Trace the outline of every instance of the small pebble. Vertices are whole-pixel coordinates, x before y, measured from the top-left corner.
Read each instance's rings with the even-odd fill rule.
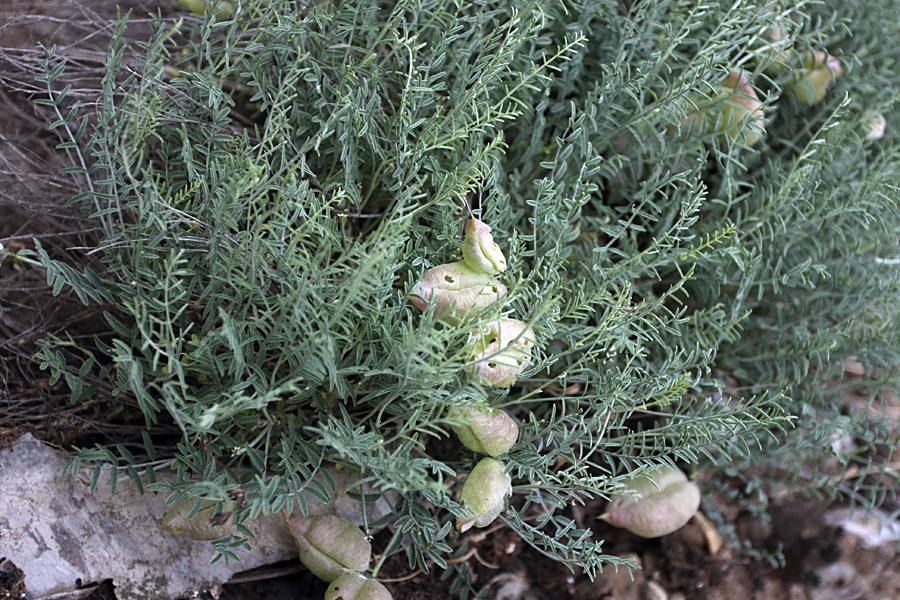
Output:
[[[651,580],[646,582],[644,589],[643,600],[668,600],[668,594],[660,583]]]

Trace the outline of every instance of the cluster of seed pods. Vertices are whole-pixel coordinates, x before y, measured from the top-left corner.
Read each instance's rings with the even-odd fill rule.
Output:
[[[827,87],[843,74],[843,69],[838,59],[824,51],[814,50],[800,53],[788,47],[789,39],[781,25],[768,28],[762,32],[761,41],[764,45],[763,52],[773,59],[766,70],[770,75],[785,70],[792,72],[792,78],[784,90],[787,95],[802,103],[813,105],[822,101],[826,94]]]
[[[433,310],[434,317],[453,325],[461,324],[507,292],[506,287],[493,277],[506,269],[505,257],[490,234],[490,227],[473,217],[466,227],[466,236],[463,247],[464,262],[438,266],[425,272],[410,294],[413,303],[423,311]],[[462,533],[472,527],[487,527],[502,513],[511,490],[511,480],[499,458],[517,442],[519,431],[516,422],[502,410],[487,407],[457,406],[450,410],[452,428],[461,444],[475,452],[487,455],[478,462],[463,484],[458,501],[472,513],[456,519],[457,529]],[[627,481],[621,495],[613,496],[608,512],[602,518],[616,526],[625,528],[640,536],[656,537],[668,534],[684,525],[698,509],[700,497],[699,488],[676,469],[664,469],[647,478],[641,477]],[[470,332],[468,345],[473,359],[465,368],[473,379],[484,385],[505,387],[512,384],[529,361],[535,337],[526,323],[510,319],[499,319]]]
[[[286,525],[296,544],[300,560],[316,576],[330,584],[325,594],[325,600],[391,600],[391,594],[380,582],[363,574],[369,567],[372,555],[371,545],[363,532],[351,522],[332,514],[305,516],[284,514]],[[436,318],[455,326],[463,324],[505,293],[507,288],[494,277],[506,268],[506,258],[489,233],[491,228],[473,217],[466,227],[466,237],[463,247],[464,262],[438,266],[425,272],[410,294],[413,303],[422,310],[433,310]],[[449,412],[451,427],[462,445],[485,456],[474,467],[462,486],[458,502],[467,509],[467,514],[457,517],[456,526],[461,533],[472,527],[487,527],[502,513],[511,490],[511,479],[499,457],[509,451],[518,439],[519,429],[515,421],[501,409],[479,406],[453,406]],[[661,536],[682,527],[699,506],[699,489],[678,470],[662,470],[651,479],[641,478],[628,482],[622,494],[612,498],[608,512],[600,518],[645,537]],[[496,319],[471,331],[467,343],[471,358],[465,369],[475,381],[488,386],[510,386],[529,362],[536,337],[526,323],[511,319]],[[163,527],[180,536],[195,539],[214,539],[228,534],[235,527],[228,518],[223,521],[212,514],[214,502],[200,507],[204,518],[187,519],[194,501],[185,501],[174,507],[164,516]]]
[[[455,326],[465,325],[467,319],[479,316],[483,310],[506,294],[507,288],[495,277],[507,269],[506,257],[491,235],[491,227],[472,216],[465,228],[465,239],[462,247],[463,261],[438,266],[426,271],[410,292],[411,302],[423,311],[432,311],[434,318]],[[498,458],[514,445],[518,437],[518,427],[515,421],[503,411],[492,408],[465,406],[450,409],[452,428],[464,446],[476,452],[489,455],[479,461],[467,478],[460,493],[460,501],[472,514],[457,518],[457,530],[465,531],[471,527],[485,527],[500,515],[511,490],[511,477],[504,472],[504,465]],[[525,322],[506,318],[496,318],[479,324],[470,331],[466,345],[470,359],[465,368],[470,377],[481,385],[495,387],[507,387],[513,384],[529,363],[536,338],[531,328]]]
[[[478,316],[484,309],[504,296],[508,289],[495,277],[506,270],[506,260],[502,251],[493,239],[490,227],[473,216],[465,227],[465,238],[462,249],[463,261],[440,265],[427,270],[409,293],[411,302],[421,310],[431,313],[436,319],[455,326],[464,325],[468,319]],[[536,340],[532,329],[522,321],[506,318],[496,318],[486,322],[481,321],[470,332],[466,346],[471,359],[465,368],[474,380],[485,386],[506,387],[511,386],[530,361],[532,348]]]
[[[744,71],[731,70],[718,85],[714,93],[710,107],[699,109],[687,115],[681,122],[681,130],[695,134],[709,136],[718,141],[742,141],[751,147],[765,136],[765,118],[763,104]],[[788,42],[782,28],[774,27],[766,30],[761,38],[766,47],[761,54],[772,60],[765,70],[771,75],[787,71],[791,73],[790,82],[784,87],[784,95],[811,106],[824,100],[828,86],[844,73],[838,59],[824,51],[816,50],[800,53],[783,46]]]

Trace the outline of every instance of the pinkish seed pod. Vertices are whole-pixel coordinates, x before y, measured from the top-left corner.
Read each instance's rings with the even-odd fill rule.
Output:
[[[797,79],[785,88],[785,92],[801,102],[813,105],[823,100],[826,94],[827,87],[834,81],[843,74],[843,70],[837,58],[822,51],[815,51],[804,55],[802,68],[797,69]]]
[[[660,537],[671,533],[681,528],[698,510],[700,502],[700,489],[678,469],[663,467],[660,471],[649,474],[645,477],[636,477],[626,482],[625,487],[626,493],[618,494],[611,497],[607,513],[599,517],[617,527],[624,528],[641,537],[650,538]]]
[[[473,270],[487,273],[491,275],[502,272],[506,270],[506,260],[502,251],[494,241],[490,232],[491,228],[487,225],[473,216],[465,227],[466,236],[462,248],[464,262]]]
[[[504,463],[494,458],[484,458],[475,466],[463,485],[460,495],[460,503],[473,512],[474,516],[457,517],[456,524],[458,531],[464,532],[473,526],[481,528],[486,527],[496,519],[504,510],[506,498],[511,495],[511,477],[504,473]]]
[[[475,360],[465,366],[475,381],[483,385],[497,387],[507,387],[513,384],[522,370],[526,368],[531,358],[531,350],[536,340],[533,330],[523,322],[511,319],[501,319],[485,326],[479,331],[474,332],[469,336],[468,347]]]
[[[455,407],[451,411],[451,416],[460,421],[458,425],[450,425],[462,444],[473,451],[487,454],[495,458],[508,451],[516,442],[520,431],[515,421],[504,412],[493,408]]]
[[[477,315],[480,311],[506,294],[507,288],[488,273],[473,270],[463,262],[441,265],[427,270],[410,292],[410,301],[421,310],[427,310],[429,303],[433,301],[435,318],[454,325],[464,318]]]
[[[347,571],[363,571],[367,569],[371,558],[371,547],[362,531],[350,522],[332,515],[322,515],[309,517],[286,515],[285,519],[289,530],[295,540],[301,562],[316,576],[326,582],[334,581]]]
[[[882,114],[868,113],[863,123],[863,127],[866,139],[871,140],[876,140],[880,139],[884,136],[886,129],[886,119]]]
[[[345,573],[330,584],[325,593],[324,600],[392,600],[392,596],[388,589],[376,580],[365,577],[357,573]]]
[[[765,123],[763,105],[755,91],[750,85],[746,75],[737,71],[731,71],[720,86],[732,92],[721,110],[722,129],[721,134],[733,140],[743,135],[748,146],[753,145],[765,135]]]
[[[720,84],[717,96],[719,102],[713,107],[691,114],[683,121],[683,125],[695,134],[715,136],[717,140],[723,141],[729,139],[733,141],[741,139],[748,145],[753,145],[760,140],[765,133],[765,123],[763,105],[755,91],[750,85],[748,77],[740,71],[730,71]]]

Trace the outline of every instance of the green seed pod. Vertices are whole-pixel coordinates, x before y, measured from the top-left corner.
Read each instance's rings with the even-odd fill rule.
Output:
[[[214,10],[216,18],[222,19],[230,15],[234,10],[234,4],[229,0],[210,0],[207,2],[203,0],[174,0],[179,4],[187,9],[194,14],[201,15],[205,14],[208,8]]]
[[[350,522],[332,515],[321,515],[312,517],[292,516],[285,516],[286,523],[297,545],[301,562],[317,577],[327,582],[334,581],[347,571],[363,571],[367,569],[371,558],[371,547],[362,531]]]
[[[210,541],[230,535],[235,529],[232,517],[233,503],[227,502],[223,503],[222,511],[215,515],[216,501],[208,500],[200,500],[201,505],[199,511],[189,520],[188,516],[197,502],[198,498],[186,497],[176,503],[164,513],[160,528],[182,538],[200,541]]]
[[[473,270],[487,273],[492,275],[506,270],[506,260],[502,251],[494,241],[490,232],[491,228],[487,225],[473,216],[465,228],[466,236],[462,248],[464,262]]]
[[[473,526],[481,528],[488,526],[504,511],[506,498],[511,494],[511,477],[504,473],[504,463],[494,458],[484,458],[475,466],[463,485],[460,495],[460,502],[474,513],[474,517],[457,517],[456,526],[460,532],[464,532]]]
[[[519,431],[517,424],[503,411],[491,408],[455,407],[451,410],[451,417],[460,420],[458,425],[450,425],[462,444],[473,451],[487,454],[495,458],[508,451],[515,443],[518,437]]]
[[[837,58],[822,51],[815,51],[804,55],[802,68],[796,70],[797,74],[796,80],[785,88],[785,93],[806,104],[813,105],[823,100],[826,94],[827,88],[830,84],[843,74],[843,70]]]
[[[346,573],[330,584],[325,593],[324,600],[392,600],[392,596],[388,589],[376,580],[367,578],[357,573]]]
[[[534,333],[524,322],[511,319],[501,319],[483,327],[480,331],[473,332],[469,337],[468,348],[475,360],[466,365],[466,369],[475,381],[483,385],[497,387],[507,387],[513,384],[522,370],[526,368],[531,358],[531,350],[536,340]]]
[[[437,266],[426,271],[410,293],[410,301],[421,310],[426,310],[430,301],[434,302],[435,318],[454,325],[466,317],[477,315],[481,310],[506,294],[507,288],[488,273],[473,270],[463,262]]]
[[[629,493],[618,494],[611,497],[607,513],[599,517],[614,526],[624,528],[641,537],[650,538],[660,537],[672,533],[686,524],[699,508],[700,500],[700,489],[678,469],[663,467],[660,471],[650,474],[646,477],[638,477],[626,482],[625,488]]]

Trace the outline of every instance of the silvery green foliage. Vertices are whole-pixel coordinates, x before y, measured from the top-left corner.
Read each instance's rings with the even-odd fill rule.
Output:
[[[81,178],[85,192],[75,199],[101,233],[94,255],[105,270],[72,267],[80,257],[36,253],[56,292],[66,287],[103,312],[110,329],[79,348],[49,343],[39,356],[54,382],[64,378],[77,402],[112,393],[137,405],[146,418],[145,457],[122,447],[83,449],[73,467],[133,478],[150,490],[180,497],[237,497],[234,538],[215,542],[220,555],[233,560],[247,520],[269,511],[305,511],[305,496],[328,500],[332,492],[321,467],[336,462],[397,497],[388,554],[405,547],[412,567],[452,569],[454,591],[472,593],[465,564],[449,563],[454,520],[467,514],[453,498],[473,462],[469,452],[436,452],[429,440],[450,435],[450,407],[470,403],[500,408],[519,424],[519,440],[504,457],[514,492],[501,519],[538,551],[591,575],[607,560],[593,531],[576,527],[567,506],[610,495],[636,471],[677,461],[692,465],[699,486],[753,511],[764,510],[768,496],[785,489],[879,506],[895,478],[883,449],[896,447],[880,393],[897,389],[900,273],[897,119],[890,90],[900,87],[899,63],[878,49],[897,47],[896,0],[880,3],[701,0],[473,2],[429,0],[377,4],[356,0],[299,5],[285,0],[244,0],[228,17],[155,24],[153,35],[125,69],[122,46],[114,41],[96,106],[74,108],[56,81],[64,66],[47,50],[44,105],[77,163],[67,176]],[[466,264],[462,237],[474,211],[505,257],[506,271],[483,275],[491,300],[450,326],[416,309],[416,281],[436,265]],[[743,136],[668,135],[703,102],[717,102],[722,80],[737,69],[746,75],[766,114],[766,136],[751,148]],[[528,324],[538,348],[510,386],[493,387],[469,377],[468,333],[510,316]],[[808,67],[777,59],[787,49],[799,56],[837,56],[844,72],[814,105],[795,100],[788,91]],[[886,115],[885,136],[869,141],[862,124],[871,113]],[[844,378],[843,365],[851,356],[863,366],[864,378]],[[175,480],[152,479],[162,465],[178,471]],[[153,443],[175,436],[177,449]],[[874,476],[841,480],[857,470]],[[852,438],[850,450],[831,441]]]

